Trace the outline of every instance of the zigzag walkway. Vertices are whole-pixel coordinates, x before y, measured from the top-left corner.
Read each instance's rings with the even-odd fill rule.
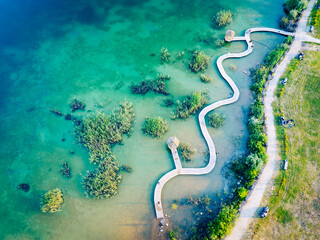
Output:
[[[226,105],[231,104],[237,101],[240,95],[238,88],[231,78],[227,75],[223,67],[222,63],[225,59],[232,58],[239,58],[244,57],[250,54],[253,50],[253,44],[250,38],[250,34],[254,32],[268,32],[275,33],[287,36],[294,36],[294,34],[276,29],[270,28],[251,28],[246,31],[244,37],[234,37],[232,41],[246,41],[248,48],[244,52],[238,53],[228,53],[223,55],[218,58],[217,62],[217,66],[219,71],[221,75],[229,85],[233,91],[233,96],[227,99],[221,100],[211,104],[205,107],[199,114],[198,118],[201,131],[209,149],[209,162],[206,167],[200,168],[182,168],[178,154],[179,153],[172,153],[174,158],[176,169],[170,171],[160,178],[156,185],[154,193],[154,204],[157,218],[164,218],[164,216],[161,198],[161,193],[164,185],[171,179],[179,175],[201,175],[210,173],[213,169],[216,163],[216,152],[214,144],[212,139],[209,134],[207,127],[205,123],[205,116],[211,111],[222,106]]]

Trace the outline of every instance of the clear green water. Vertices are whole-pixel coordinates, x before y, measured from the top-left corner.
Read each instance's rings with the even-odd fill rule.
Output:
[[[198,129],[196,115],[187,120],[170,121],[170,110],[161,106],[164,96],[149,94],[142,96],[133,96],[129,90],[130,83],[153,77],[158,72],[170,74],[172,78],[168,84],[169,93],[179,98],[196,89],[207,89],[211,100],[215,101],[230,96],[231,91],[219,76],[215,66],[216,58],[224,53],[243,51],[246,46],[242,43],[234,43],[224,48],[218,49],[200,42],[198,36],[223,36],[226,29],[216,30],[210,26],[210,19],[221,8],[231,9],[236,14],[233,23],[228,27],[240,35],[248,28],[257,26],[276,27],[282,12],[282,3],[276,0],[264,1],[251,0],[203,1],[48,1],[41,0],[31,3],[15,0],[1,0],[0,5],[0,79],[0,120],[0,168],[1,172],[0,239],[150,239],[154,211],[152,203],[153,189],[159,177],[173,167],[172,159],[165,145],[167,138],[174,135],[198,148],[194,162],[183,166],[204,166],[205,160],[202,152],[207,149]],[[48,108],[56,107],[64,112],[70,112],[68,105],[76,96],[87,104],[87,110],[109,112],[125,99],[134,102],[136,119],[132,136],[123,140],[124,146],[116,145],[114,151],[118,160],[133,167],[134,171],[131,175],[124,172],[119,194],[112,200],[95,200],[86,198],[81,187],[81,174],[92,168],[88,160],[88,153],[75,140],[72,123],[49,113]],[[213,197],[227,189],[227,180],[221,175],[221,169],[235,154],[245,151],[245,143],[247,134],[245,125],[247,112],[251,99],[249,91],[250,79],[244,72],[261,62],[269,48],[257,43],[253,53],[244,59],[228,60],[223,64],[228,68],[232,64],[237,65],[237,71],[227,70],[240,89],[241,97],[237,103],[218,110],[226,114],[226,124],[220,130],[210,130],[218,152],[217,165],[211,174],[199,177],[185,176],[174,179],[165,186],[163,193],[165,212],[170,215],[173,223],[177,225],[191,226],[193,222],[190,209],[170,210],[170,205],[174,199],[182,199],[192,195],[208,195]],[[160,64],[159,51],[165,46],[173,56],[182,51],[199,48],[212,57],[206,74],[214,75],[214,83],[202,84],[198,75],[189,72],[187,68],[188,54],[176,63]],[[63,189],[65,202],[61,214],[41,214],[39,207],[39,198],[45,191],[57,187]],[[162,116],[169,120],[169,131],[164,137],[158,140],[142,135],[140,127],[145,116]],[[255,34],[252,38],[273,48],[282,41],[281,37],[270,34]],[[57,171],[65,160],[71,163],[73,177],[65,180]],[[22,182],[30,183],[31,189],[27,194],[15,188]],[[69,154],[72,149],[76,154]]]

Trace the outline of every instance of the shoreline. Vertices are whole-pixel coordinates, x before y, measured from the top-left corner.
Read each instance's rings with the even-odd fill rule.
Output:
[[[311,0],[306,8],[303,12],[300,19],[295,33],[295,37],[290,47],[288,52],[281,63],[277,66],[273,77],[266,87],[265,86],[266,92],[264,99],[264,109],[266,121],[266,133],[268,137],[267,146],[267,152],[269,160],[262,172],[250,196],[240,212],[240,215],[236,222],[230,235],[225,238],[227,240],[232,240],[241,239],[247,230],[248,226],[252,221],[260,207],[260,204],[264,196],[264,194],[269,186],[274,174],[277,164],[280,159],[278,149],[274,121],[274,117],[272,103],[274,100],[274,93],[280,78],[286,69],[291,60],[296,57],[301,48],[301,43],[304,41],[314,41],[320,42],[320,40],[315,39],[307,34],[307,22],[312,9],[317,0]]]

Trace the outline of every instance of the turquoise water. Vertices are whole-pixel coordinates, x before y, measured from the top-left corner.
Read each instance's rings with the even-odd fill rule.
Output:
[[[151,239],[152,222],[155,216],[152,202],[153,188],[159,177],[174,166],[165,144],[168,137],[177,136],[181,141],[188,142],[198,150],[194,162],[182,166],[205,166],[204,153],[206,147],[198,129],[196,116],[183,120],[170,121],[170,109],[160,106],[166,97],[149,93],[144,96],[133,96],[128,88],[133,83],[154,77],[157,72],[168,74],[173,78],[168,82],[169,93],[176,98],[183,96],[197,89],[207,89],[211,102],[230,96],[231,91],[218,74],[215,64],[217,57],[225,53],[243,51],[246,46],[242,43],[235,43],[219,49],[199,41],[199,38],[223,37],[226,29],[214,30],[210,24],[210,19],[221,8],[227,8],[235,12],[234,22],[228,27],[242,35],[247,28],[259,26],[275,27],[282,14],[282,3],[278,1],[237,0],[221,1],[58,1],[36,1],[32,2],[1,0],[0,5],[0,94],[1,98],[0,111],[0,164],[1,176],[0,239]],[[134,168],[133,174],[124,173],[119,194],[111,200],[95,200],[86,198],[81,186],[81,175],[91,168],[87,151],[78,144],[74,136],[72,123],[49,113],[48,108],[57,108],[66,113],[71,111],[68,104],[76,97],[87,104],[87,110],[109,112],[125,99],[134,103],[136,119],[132,136],[123,140],[124,145],[116,145],[113,150],[119,161]],[[217,165],[211,174],[199,177],[178,177],[167,184],[163,192],[165,210],[171,217],[173,224],[191,226],[194,222],[190,209],[169,210],[173,199],[183,199],[193,195],[208,195],[214,198],[216,194],[228,190],[228,178],[223,177],[221,171],[225,163],[237,154],[245,151],[246,129],[246,116],[251,99],[249,90],[250,80],[245,71],[261,62],[266,53],[282,41],[282,37],[270,34],[254,34],[253,39],[267,45],[255,44],[254,52],[244,59],[228,60],[223,64],[240,89],[241,95],[238,103],[218,109],[226,115],[226,124],[219,130],[210,130],[218,152]],[[214,76],[214,83],[206,84],[201,83],[198,75],[188,72],[188,50],[198,48],[212,57],[206,74]],[[61,188],[64,194],[63,212],[52,214],[42,214],[39,207],[40,195],[55,187]],[[140,128],[145,116],[162,116],[168,120],[169,130],[165,136],[158,140],[142,135]],[[186,53],[184,57],[169,64],[161,64],[158,53],[162,47],[167,47],[173,58],[182,50]],[[57,172],[64,161],[71,163],[72,179],[65,179]],[[26,193],[16,188],[19,183],[30,183],[30,191]],[[238,69],[233,72],[229,68],[232,63]],[[75,113],[80,116],[89,112]]]

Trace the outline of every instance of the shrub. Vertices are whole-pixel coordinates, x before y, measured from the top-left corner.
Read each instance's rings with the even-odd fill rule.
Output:
[[[286,39],[285,44],[290,45],[291,44],[293,39],[292,36],[288,36]]]
[[[162,61],[169,62],[170,60],[170,52],[169,54],[168,49],[163,47],[160,51],[160,58]]]
[[[216,15],[213,20],[215,25],[219,27],[222,27],[231,23],[232,21],[233,12],[229,10],[220,10]]]
[[[272,68],[276,65],[275,64],[279,62],[280,58],[281,58],[288,47],[286,44],[282,44],[282,45],[278,47],[274,50],[269,53],[266,58],[265,61],[267,67]]]
[[[64,201],[63,199],[63,195],[61,190],[57,188],[57,189],[50,190],[42,196],[41,203],[41,211],[45,213],[48,212],[54,213],[55,212],[62,211],[61,206],[62,205]]]
[[[225,115],[224,115],[220,113],[215,112],[215,113],[209,115],[208,118],[208,122],[211,127],[215,128],[219,128],[223,126],[225,119]]]
[[[218,38],[218,39],[215,40],[215,47],[221,47],[226,44],[225,40],[223,39]]]
[[[238,194],[238,196],[240,200],[244,200],[247,196],[248,194],[248,190],[246,188],[242,187],[240,188],[239,188],[237,192]]]
[[[214,240],[222,238],[229,234],[232,228],[234,222],[236,218],[238,210],[234,206],[230,205],[225,205],[221,210],[214,220],[209,223],[208,226],[208,235],[209,239]]]
[[[153,117],[155,118],[146,117],[146,118],[142,126],[142,130],[144,133],[153,137],[160,138],[168,131],[168,126],[167,121],[166,121],[161,117]]]
[[[285,30],[287,29],[289,25],[289,21],[288,17],[282,17],[279,24],[281,26],[279,27]]]
[[[293,21],[297,20],[298,16],[299,15],[298,10],[294,9],[290,11],[288,15],[288,18],[291,20],[295,20]]]
[[[201,74],[200,77],[201,81],[205,83],[208,83],[213,81],[213,78],[205,75],[203,74]]]
[[[207,93],[202,91],[196,91],[192,93],[192,94],[185,97],[182,102],[177,101],[177,107],[175,111],[173,112],[172,117],[173,119],[180,118],[185,119],[183,118],[188,118],[190,115],[195,113],[203,107],[208,101]]]
[[[189,65],[190,70],[194,72],[204,71],[207,67],[209,63],[210,58],[201,51],[202,52],[196,51],[193,54],[191,61]]]
[[[171,209],[174,210],[176,210],[178,207],[178,205],[174,203],[171,204]]]
[[[187,161],[191,161],[192,160],[192,156],[195,154],[196,150],[192,148],[189,144],[185,143],[180,143],[179,147],[178,148],[178,149],[183,160]]]

